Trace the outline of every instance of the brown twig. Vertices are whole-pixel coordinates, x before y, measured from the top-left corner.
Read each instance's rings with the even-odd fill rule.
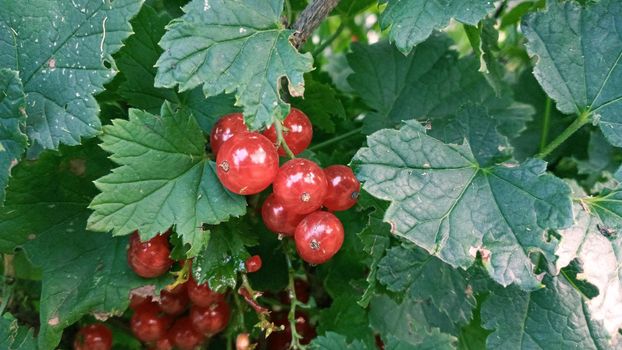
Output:
[[[293,45],[298,48],[304,43],[313,32],[338,4],[340,0],[315,0],[305,8],[298,17],[292,27],[295,31],[292,40]]]

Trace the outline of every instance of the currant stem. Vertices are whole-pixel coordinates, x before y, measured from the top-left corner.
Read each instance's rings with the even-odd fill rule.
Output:
[[[577,119],[574,120],[572,124],[568,126],[565,130],[546,146],[537,156],[537,158],[544,158],[550,154],[571,136],[582,127],[590,122],[591,118],[591,112],[585,111],[580,114]]]
[[[321,53],[325,49],[332,44],[345,28],[345,21],[342,21],[339,26],[333,34],[327,39],[323,42],[313,51],[312,55],[315,57]]]
[[[308,148],[308,150],[313,151],[326,147],[332,144],[356,135],[361,133],[363,127],[359,127],[348,132],[332,138],[317,144],[313,146]]]
[[[283,128],[282,121],[278,120],[274,123],[275,130],[277,135],[277,147],[283,147],[283,148],[288,156],[292,159],[296,158],[295,156],[285,141],[283,135]]]
[[[291,337],[290,349],[297,350],[302,350],[307,348],[303,345],[299,342],[303,337],[297,332],[296,325],[296,307],[303,305],[298,301],[295,289],[295,275],[296,271],[294,269],[291,261],[289,249],[287,249],[288,245],[284,245],[285,249],[285,253],[288,269],[288,289],[290,300],[290,310],[288,315],[289,323],[290,323]]]
[[[166,287],[166,289],[171,290],[182,284],[186,283],[190,278],[191,270],[191,265],[190,260],[185,260],[185,261],[180,271],[174,272],[171,273],[176,276],[176,278],[174,282]]]

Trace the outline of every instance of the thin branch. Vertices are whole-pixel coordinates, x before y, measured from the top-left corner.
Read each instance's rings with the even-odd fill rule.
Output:
[[[295,47],[300,47],[308,38],[337,5],[340,0],[315,0],[303,10],[292,27],[295,31],[295,32],[292,38],[292,42]]]

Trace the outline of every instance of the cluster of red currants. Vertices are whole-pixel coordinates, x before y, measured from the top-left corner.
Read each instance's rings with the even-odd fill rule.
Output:
[[[360,190],[360,184],[349,167],[341,165],[335,165],[322,169],[314,162],[306,159],[296,158],[288,161],[279,167],[279,155],[284,156],[286,152],[282,145],[277,149],[277,133],[274,127],[267,128],[263,133],[249,132],[240,113],[234,113],[222,117],[213,128],[210,137],[211,150],[217,155],[217,174],[222,184],[232,192],[243,195],[257,194],[272,185],[273,192],[265,201],[262,207],[262,217],[265,224],[271,231],[286,236],[293,236],[298,253],[302,259],[311,264],[321,264],[330,259],[340,248],[344,239],[344,229],[339,219],[331,211],[347,210],[355,204]],[[283,141],[295,156],[301,153],[309,146],[313,133],[311,122],[302,111],[293,108],[283,122]],[[322,206],[329,211],[321,210]]]

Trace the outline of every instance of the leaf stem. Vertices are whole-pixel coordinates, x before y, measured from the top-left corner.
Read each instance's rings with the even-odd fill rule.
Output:
[[[542,152],[546,146],[550,127],[550,123],[551,107],[552,105],[550,97],[547,96],[546,99],[545,109],[544,113],[544,117],[540,142],[539,152]]]
[[[590,122],[591,118],[591,111],[584,111],[567,128],[559,135],[544,148],[537,156],[539,158],[544,158],[552,152],[583,126]]]
[[[342,32],[345,28],[345,21],[342,21],[339,26],[333,34],[327,39],[323,42],[313,51],[312,55],[315,57],[321,53],[327,47],[331,45]]]
[[[359,127],[348,132],[337,136],[317,144],[309,148],[308,149],[308,150],[313,151],[326,147],[336,142],[343,140],[360,133],[363,127]]]
[[[295,350],[303,350],[307,347],[303,345],[299,342],[302,338],[302,335],[298,334],[296,327],[297,320],[296,317],[296,307],[302,304],[298,301],[295,288],[295,271],[291,261],[289,249],[286,249],[290,246],[286,244],[284,245],[285,251],[285,255],[287,263],[288,269],[288,289],[290,301],[290,309],[288,315],[290,325],[291,337],[290,349]]]
[[[277,135],[277,147],[283,147],[283,148],[288,156],[292,159],[296,158],[295,156],[285,141],[283,135],[283,128],[282,121],[278,120],[274,123],[275,130]]]

